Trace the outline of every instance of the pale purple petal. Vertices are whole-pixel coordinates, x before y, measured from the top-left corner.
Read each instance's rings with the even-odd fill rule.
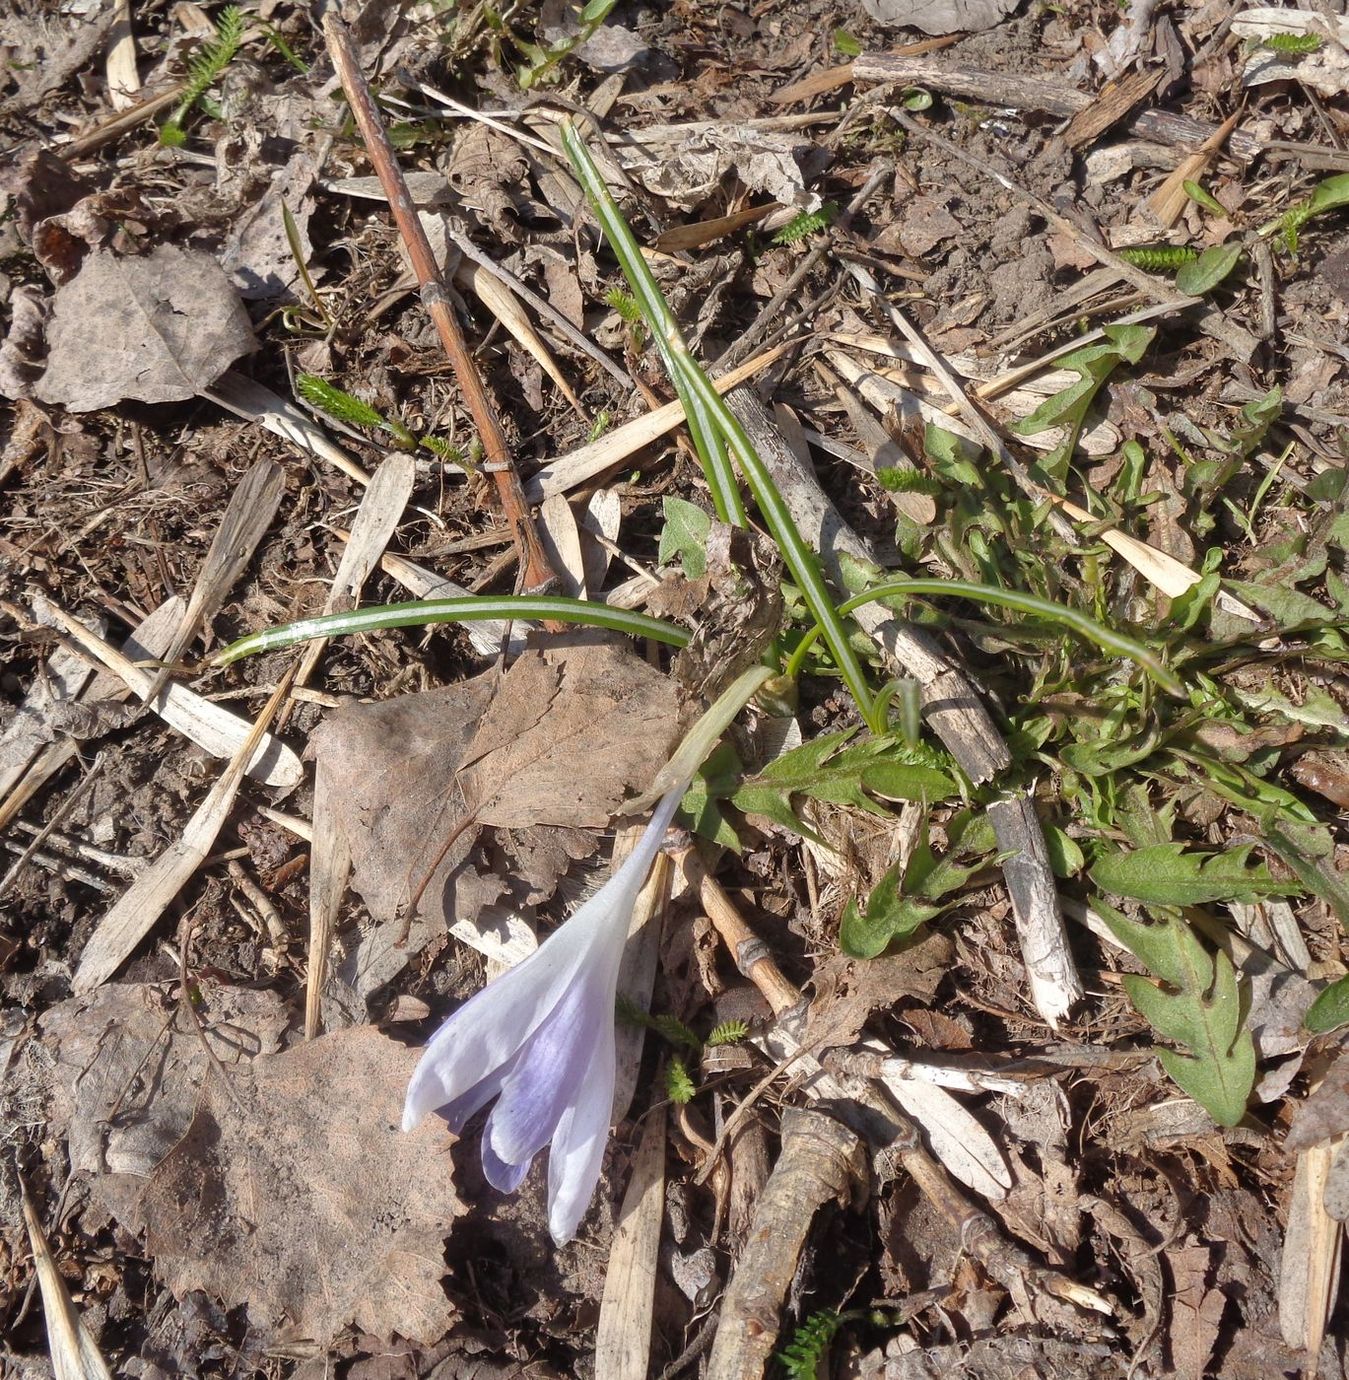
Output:
[[[404,1109],[403,1128],[410,1131],[428,1111],[442,1110],[456,1132],[481,1108],[500,1095],[483,1133],[482,1156],[485,1178],[500,1191],[513,1192],[523,1180],[535,1155],[549,1142],[549,1224],[558,1245],[571,1239],[594,1194],[608,1137],[615,1082],[613,1012],[621,955],[634,904],[684,791],[682,785],[662,797],[634,850],[601,889],[527,959],[469,1000],[445,1022],[427,1046],[410,1082]]]
[[[601,1041],[594,1065],[580,1089],[576,1103],[565,1112],[554,1135],[549,1154],[549,1228],[554,1241],[560,1246],[571,1240],[595,1193],[609,1134],[615,1087],[615,1048],[612,1038]]]
[[[458,1101],[508,1062],[547,1016],[589,955],[583,928],[569,935],[570,923],[562,926],[534,953],[469,999],[444,1022],[427,1046],[411,1078],[405,1100],[403,1130],[413,1130],[426,1114]]]
[[[488,1132],[494,1152],[510,1163],[528,1160],[550,1141],[566,1108],[574,1102],[596,1058],[598,1046],[607,1039],[612,1045],[616,980],[610,980],[610,968],[616,972],[618,965],[607,956],[597,957],[590,971],[578,974],[549,1017],[542,1023],[514,1061],[514,1069],[503,1083],[501,1100],[493,1112]]]
[[[481,1154],[484,1177],[492,1187],[503,1193],[511,1193],[517,1190],[529,1171],[533,1155],[518,1164],[505,1162],[491,1150],[489,1132],[485,1130],[482,1141]]]
[[[451,1103],[436,1110],[446,1121],[451,1132],[458,1137],[471,1118],[499,1094],[503,1084],[515,1066],[520,1056],[519,1051],[504,1066],[494,1071]]]

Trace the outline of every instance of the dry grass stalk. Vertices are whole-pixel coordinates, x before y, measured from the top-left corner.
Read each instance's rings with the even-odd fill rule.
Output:
[[[408,504],[416,478],[415,461],[408,455],[396,453],[388,456],[375,472],[364,494],[323,608],[324,614],[355,609],[362,587],[378,564]],[[304,684],[317,666],[327,645],[327,639],[321,638],[309,642],[301,659],[296,678],[297,684]]]
[[[13,759],[0,754],[0,829],[6,828],[35,794],[76,756],[80,744],[74,737],[58,735],[54,741],[45,744],[17,775],[11,775],[8,764],[20,760],[17,751]],[[167,601],[136,628],[122,650],[154,657],[167,647],[182,606],[182,600],[175,596]],[[108,671],[100,671],[62,703],[122,702],[131,692],[121,678]],[[16,728],[25,720],[21,713],[9,727]],[[59,654],[74,657],[78,654],[61,647]],[[47,666],[49,675],[57,653]],[[80,661],[87,666],[87,659],[79,657]]]
[[[105,61],[105,68],[110,102],[116,111],[125,111],[136,105],[136,95],[141,85],[137,68],[135,36],[132,27],[132,16],[130,0],[115,0],[116,22]]]
[[[149,698],[155,679],[108,642],[58,606],[45,598],[38,606],[41,618],[60,627],[81,650],[122,680],[131,692],[147,701],[147,708],[214,757],[231,758],[245,741],[252,740],[256,746],[247,761],[246,774],[269,785],[293,788],[303,777],[303,768],[295,752],[269,732],[255,738],[248,721],[177,683],[169,681],[153,700]]]
[[[370,474],[327,436],[326,432],[295,404],[262,385],[234,371],[228,371],[209,389],[203,390],[201,396],[244,419],[257,422],[269,431],[294,445],[303,452],[326,460],[362,486],[370,484]]]
[[[332,815],[332,788],[321,757],[315,779],[309,874],[309,906],[310,926],[305,993],[305,1037],[310,1040],[321,1032],[321,999],[332,940],[351,868],[351,858],[345,837]]]
[[[1189,201],[1183,182],[1197,179],[1204,172],[1212,158],[1234,129],[1243,112],[1238,111],[1226,120],[1200,147],[1181,161],[1146,203],[1147,208],[1162,225],[1172,227],[1179,218]]]
[[[26,1188],[21,1182],[22,1211],[34,1259],[35,1269],[40,1290],[53,1370],[56,1380],[112,1380],[112,1376],[93,1337],[75,1306],[48,1243]]]
[[[1347,1140],[1343,1135],[1332,1141],[1312,1146],[1298,1154],[1287,1219],[1279,1283],[1279,1324],[1285,1343],[1306,1352],[1308,1373],[1319,1373],[1319,1355],[1338,1290],[1345,1224],[1331,1217],[1324,1206],[1325,1185],[1335,1153]]]
[[[455,279],[466,278],[474,293],[520,345],[537,361],[582,421],[588,421],[585,411],[560,368],[510,288],[495,275],[477,263],[463,264]]]
[[[675,400],[606,433],[598,439],[554,460],[540,468],[526,486],[526,497],[538,503],[553,493],[564,493],[602,474],[677,427],[684,419],[683,405]],[[789,347],[784,344],[765,351],[713,381],[718,391],[724,393],[754,377],[784,354]]]
[[[175,635],[164,657],[166,665],[156,674],[148,698],[157,696],[173,672],[173,668],[202,627],[218,611],[236,580],[250,561],[280,505],[284,484],[284,471],[270,459],[259,458],[235,488],[197,576]]]
[[[654,1107],[645,1122],[609,1252],[596,1336],[595,1373],[606,1380],[645,1380],[649,1368],[659,1246],[663,1217],[667,1120],[664,1104]]]
[[[104,916],[88,940],[72,982],[73,991],[80,996],[108,980],[135,949],[195,871],[207,857],[234,804],[245,773],[245,764],[253,759],[271,721],[287,695],[294,672],[283,677],[235,755],[177,838],[134,883]]]

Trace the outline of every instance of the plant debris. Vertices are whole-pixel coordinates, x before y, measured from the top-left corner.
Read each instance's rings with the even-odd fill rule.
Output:
[[[1349,1201],[1349,680],[1349,65],[1349,25],[1325,6],[932,0],[647,6],[624,1],[302,7],[289,0],[160,6],[10,6],[0,50],[0,582],[0,1320],[5,1374],[419,1377],[1081,1377],[1349,1375],[1349,1305],[1341,1279]],[[500,1061],[446,1123],[399,1129],[407,1084],[432,1033],[477,1001]],[[693,773],[663,852],[589,947],[565,927],[631,855],[656,798]],[[545,1143],[582,1155],[560,1182],[598,1186],[550,1226]],[[599,1078],[616,975],[616,1089]],[[435,1077],[459,1078],[462,1040],[427,1057]],[[577,957],[565,994],[547,988],[560,951]]]

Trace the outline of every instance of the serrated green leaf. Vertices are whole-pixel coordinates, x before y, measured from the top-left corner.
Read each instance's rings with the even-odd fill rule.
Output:
[[[1308,825],[1268,809],[1261,818],[1266,846],[1292,870],[1307,891],[1325,901],[1336,914],[1345,930],[1349,930],[1349,884],[1336,870],[1334,864],[1335,845],[1329,830],[1321,825]]]
[[[1344,976],[1332,983],[1319,994],[1306,1013],[1303,1024],[1308,1031],[1314,1034],[1326,1033],[1349,1023],[1349,976]]]
[[[700,579],[706,571],[706,545],[712,520],[710,515],[693,503],[674,496],[667,496],[663,499],[664,525],[659,539],[658,558],[660,565],[670,564],[677,556],[686,579]]]
[[[924,821],[901,882],[896,867],[889,869],[861,909],[853,899],[846,908],[840,924],[840,947],[851,957],[875,958],[895,940],[905,936],[951,907],[971,878],[984,867],[994,843],[993,832],[985,814],[963,814],[948,824],[949,849],[940,859],[929,846],[927,826]],[[968,865],[959,860],[972,854],[979,855]]]
[[[1095,908],[1116,936],[1165,986],[1137,975],[1124,975],[1123,985],[1134,1006],[1158,1033],[1184,1047],[1183,1051],[1159,1050],[1158,1055],[1169,1076],[1223,1125],[1236,1125],[1243,1118],[1255,1077],[1255,1051],[1250,1032],[1244,1028],[1245,1010],[1236,973],[1226,953],[1210,953],[1178,914],[1168,913],[1154,925],[1132,921],[1099,902]]]
[[[1065,428],[1065,436],[1040,463],[1049,475],[1062,479],[1094,398],[1112,371],[1122,363],[1137,364],[1155,336],[1155,330],[1137,325],[1111,326],[1104,327],[1106,339],[1063,356],[1057,363],[1059,367],[1078,373],[1078,380],[1040,404],[1031,414],[1012,425],[1012,430],[1021,435],[1033,435],[1057,426]]]
[[[683,1062],[678,1058],[672,1058],[666,1070],[666,1090],[668,1099],[676,1105],[685,1105],[696,1095],[696,1086]]]
[[[1264,585],[1235,580],[1226,582],[1233,593],[1272,619],[1280,632],[1314,629],[1333,624],[1337,621],[1336,613],[1325,605],[1295,589],[1282,585]]]
[[[1207,249],[1195,262],[1183,266],[1176,275],[1176,286],[1179,291],[1192,296],[1202,296],[1222,282],[1235,268],[1243,253],[1243,246],[1241,240],[1231,240]]]
[[[807,838],[817,837],[803,826],[792,808],[792,797],[799,796],[879,814],[887,813],[872,796],[895,800],[940,800],[956,793],[956,781],[943,767],[945,758],[929,749],[879,737],[848,747],[854,729],[819,737],[782,756],[757,775],[745,781],[732,797],[732,804],[745,813],[762,815]]]
[[[1187,851],[1182,843],[1163,843],[1133,850],[1106,853],[1095,862],[1089,874],[1095,884],[1111,894],[1133,898],[1147,904],[1183,906],[1230,900],[1253,902],[1265,897],[1293,895],[1298,888],[1274,880],[1264,863],[1247,865],[1252,845],[1246,845],[1216,854]]]
[[[748,1037],[749,1027],[746,1021],[738,1019],[731,1019],[720,1023],[710,1032],[705,1043],[709,1048],[739,1043]]]

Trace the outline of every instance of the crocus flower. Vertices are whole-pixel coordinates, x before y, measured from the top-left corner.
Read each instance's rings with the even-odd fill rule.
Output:
[[[405,1101],[403,1130],[414,1129],[428,1112],[439,1111],[457,1135],[475,1113],[497,1098],[483,1131],[481,1149],[484,1176],[497,1190],[512,1192],[521,1184],[537,1152],[550,1144],[548,1198],[550,1233],[559,1245],[571,1240],[597,1186],[608,1135],[615,1087],[615,1005],[620,962],[634,904],[685,788],[686,781],[662,796],[638,844],[605,885],[531,955],[476,994],[448,1018],[428,1044],[412,1076]]]

